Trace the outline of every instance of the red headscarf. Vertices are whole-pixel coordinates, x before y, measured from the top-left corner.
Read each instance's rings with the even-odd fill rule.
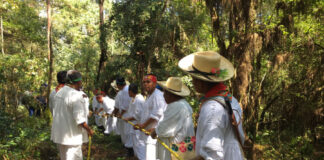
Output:
[[[143,81],[147,80],[151,81],[155,83],[157,82],[157,80],[156,76],[152,75],[146,75],[143,79]]]

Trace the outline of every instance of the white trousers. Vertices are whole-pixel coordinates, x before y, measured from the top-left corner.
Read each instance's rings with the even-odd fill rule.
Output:
[[[125,126],[124,128],[125,124],[124,120],[118,119],[117,123],[117,127],[121,136],[121,140],[124,145],[126,142],[126,138],[124,130]]]
[[[133,146],[134,153],[136,157],[140,160],[145,160],[146,155],[145,152],[146,154],[146,149],[145,145],[146,146],[144,141],[139,139],[140,132],[139,130],[135,130],[135,133],[132,134]]]
[[[109,117],[106,122],[105,127],[106,125],[105,129],[105,133],[108,134],[110,134],[114,132],[114,134],[118,134],[116,132],[116,127],[117,119],[114,117]]]
[[[163,145],[159,143],[156,144],[157,148],[157,159],[162,160],[171,160],[171,154],[169,150],[168,152],[167,148],[166,150]],[[162,142],[163,141],[167,146],[170,146],[170,138],[160,138]]]
[[[81,150],[82,145],[67,145],[57,144],[58,149],[60,154],[60,159],[63,160],[81,160],[83,159],[82,154],[82,148]]]
[[[134,133],[134,131],[133,126],[126,122],[124,126],[125,140],[125,147],[128,148],[133,148],[133,138],[132,133]]]
[[[156,144],[152,144],[146,143],[146,160],[156,160]]]

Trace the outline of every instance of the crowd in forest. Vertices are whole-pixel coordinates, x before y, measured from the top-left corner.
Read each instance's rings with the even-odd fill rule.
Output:
[[[242,127],[242,111],[238,102],[230,93],[227,86],[223,82],[234,76],[234,67],[229,61],[216,52],[205,51],[191,54],[181,59],[178,66],[192,77],[194,88],[201,95],[199,111],[196,118],[196,127],[193,119],[193,111],[185,97],[190,95],[190,90],[179,77],[170,77],[165,81],[158,81],[158,76],[153,74],[146,74],[142,80],[145,96],[139,93],[137,84],[128,82],[124,77],[117,77],[110,85],[118,92],[114,99],[110,98],[105,91],[95,90],[92,99],[92,109],[96,124],[104,134],[120,135],[122,144],[127,150],[127,156],[134,156],[140,160],[201,159],[213,160],[215,159],[238,160],[244,159],[242,148],[244,141],[244,133]],[[93,136],[94,132],[88,125],[89,107],[90,99],[82,90],[82,74],[74,69],[67,71],[61,71],[56,74],[59,85],[50,93],[49,104],[53,118],[51,134],[51,140],[57,144],[61,160],[67,160],[82,159],[81,145],[89,141],[89,137]]]

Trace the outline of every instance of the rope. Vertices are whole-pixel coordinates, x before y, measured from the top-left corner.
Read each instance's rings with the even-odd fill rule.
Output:
[[[88,155],[87,160],[90,160],[91,146],[91,136],[89,136],[89,140],[88,149]]]
[[[184,160],[175,152],[161,140],[157,137],[158,138],[156,138],[159,143],[172,154],[179,160]],[[149,133],[148,131],[144,129],[140,129],[141,131],[145,133],[146,134],[150,135],[150,131]],[[124,120],[127,122],[131,125],[135,127],[135,125],[135,124],[129,121]],[[139,130],[139,127],[137,125],[136,128],[138,128]],[[125,119],[120,118],[123,120]]]
[[[157,137],[156,136],[157,141],[166,149],[172,154],[179,160],[184,160],[175,152],[167,145],[161,140]],[[125,121],[134,127],[140,129],[140,131],[141,131],[146,134],[150,135],[150,132],[146,131],[148,130],[142,129],[141,130],[138,126],[134,126],[136,125],[130,121],[126,121],[125,119],[117,117],[117,118],[121,119]],[[101,117],[115,117],[117,116],[109,115],[106,114]],[[88,151],[88,159],[90,154]],[[90,140],[92,139],[89,139],[89,145],[91,141]]]

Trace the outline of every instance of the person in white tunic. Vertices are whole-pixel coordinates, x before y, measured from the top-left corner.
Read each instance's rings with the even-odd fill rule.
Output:
[[[165,110],[163,119],[159,123],[155,130],[151,135],[154,139],[157,135],[168,147],[173,143],[179,143],[187,137],[191,137],[195,135],[194,131],[194,127],[192,117],[192,111],[191,107],[188,103],[183,97],[190,95],[190,91],[187,86],[183,84],[180,78],[176,77],[171,77],[164,81],[160,81],[156,82],[164,89],[164,98],[167,104],[168,104],[166,110]],[[157,159],[162,160],[171,160],[171,153],[166,149],[159,143],[157,145]]]
[[[51,94],[50,92],[49,101],[49,106],[51,113],[53,113],[54,101],[55,103],[54,98],[55,96],[58,91],[65,85],[66,81],[66,75],[67,71],[59,71],[57,74],[57,78],[58,84],[54,90],[52,90]]]
[[[242,160],[244,157],[241,148],[242,140],[244,140],[244,135],[240,121],[242,112],[240,111],[236,112],[229,104],[238,103],[229,93],[226,86],[223,82],[231,78],[234,74],[234,67],[229,61],[216,52],[210,51],[205,51],[203,52],[197,52],[189,55],[181,59],[178,65],[184,71],[190,74],[193,79],[193,84],[196,91],[203,94],[201,101],[200,111],[197,125],[196,140],[196,156],[194,159],[216,160],[220,159],[231,160]],[[235,134],[236,129],[240,134]]]
[[[105,122],[104,121],[105,132],[103,133],[108,134],[112,133],[115,126],[114,126],[115,124],[113,122],[112,112],[114,111],[115,101],[108,96],[109,95],[103,94],[105,95],[98,95],[97,98],[99,100],[97,100],[100,106],[98,112],[104,112],[106,113],[102,115],[100,115],[104,117],[109,116]]]
[[[95,92],[96,94],[94,95],[92,105],[93,103],[93,111],[95,118],[95,122],[97,126],[101,131],[103,133],[104,133],[106,129],[107,119],[104,115],[105,115],[104,108],[103,110],[103,105],[102,105],[98,102],[98,98],[101,98],[106,95],[105,94],[103,91],[98,92],[100,91],[96,90]]]
[[[140,94],[138,94],[138,86],[135,84],[130,84],[129,87],[129,96],[132,97],[129,108],[126,113],[125,116],[126,118],[123,119],[126,121],[130,121],[135,124],[139,123],[140,121],[141,113],[143,110],[143,105],[145,100],[143,96]],[[133,145],[133,149],[136,157],[141,160],[144,159],[145,159],[145,145],[144,141],[139,139],[140,132],[139,130],[135,130],[132,128],[130,128],[130,132],[132,135]]]
[[[124,115],[126,112],[128,110],[131,99],[131,97],[129,97],[128,90],[129,85],[126,85],[126,82],[124,78],[122,77],[117,77],[116,80],[117,87],[119,90],[115,99],[115,107],[114,114],[118,116],[116,117],[123,118],[124,118]],[[131,134],[126,131],[130,129],[127,129],[132,127],[132,126],[123,120],[119,119],[118,118],[117,125],[117,126],[121,136],[121,141],[128,151],[128,156],[132,156],[131,154],[133,153],[132,148],[133,144],[132,143]]]
[[[67,75],[68,85],[66,85],[61,89],[57,93],[54,98],[55,100],[55,105],[53,108],[53,119],[51,131],[51,140],[57,144],[60,155],[61,160],[82,160],[82,151],[81,149],[82,143],[87,141],[87,138],[83,136],[84,129],[87,132],[89,136],[93,136],[93,132],[86,123],[87,119],[87,112],[85,108],[86,102],[83,96],[83,93],[79,91],[82,87],[81,75],[78,71],[74,70],[68,70]]]
[[[143,108],[143,112],[140,120],[140,124],[137,125],[138,128],[144,129],[150,132],[152,132],[156,127],[158,123],[163,117],[163,113],[165,110],[167,105],[163,97],[163,92],[157,89],[156,88],[157,79],[155,75],[149,74],[150,75],[146,75],[143,79],[143,84],[144,88],[147,93],[147,97],[144,103]],[[148,160],[155,160],[156,158],[156,146],[157,140],[152,138],[152,137],[141,132],[140,136],[140,140],[143,140],[145,143],[146,153],[145,159]]]

